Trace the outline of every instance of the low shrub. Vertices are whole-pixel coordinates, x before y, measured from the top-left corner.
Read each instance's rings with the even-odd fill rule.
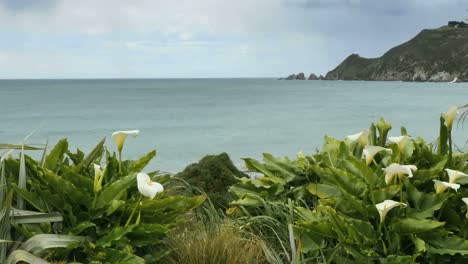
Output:
[[[236,198],[232,194],[228,192],[230,186],[236,183],[236,178],[241,177],[247,177],[247,175],[237,169],[232,162],[226,153],[222,153],[218,155],[208,155],[204,157],[197,163],[192,164],[188,166],[181,172],[175,175],[175,177],[181,179],[190,185],[192,188],[200,190],[207,194],[213,203],[218,208],[227,208],[229,202]],[[187,193],[191,191],[187,188],[183,188]],[[199,192],[194,189],[195,194]],[[174,184],[179,184],[176,180]]]

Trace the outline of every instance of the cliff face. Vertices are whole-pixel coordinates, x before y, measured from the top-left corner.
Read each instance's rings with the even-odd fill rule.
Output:
[[[325,78],[331,80],[380,80],[389,81],[393,80],[410,81],[424,81],[445,82],[454,80],[456,78],[460,81],[468,81],[468,29],[464,28],[442,27],[442,28],[431,30],[424,30],[409,41],[391,49],[382,56],[378,58],[369,59],[363,58],[356,54],[351,55],[333,70],[327,73]]]

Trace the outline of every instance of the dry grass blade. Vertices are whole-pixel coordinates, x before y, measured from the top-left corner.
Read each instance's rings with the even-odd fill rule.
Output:
[[[173,253],[167,263],[188,264],[257,264],[268,263],[263,250],[263,241],[256,237],[244,238],[239,231],[225,225],[220,225],[219,227],[205,228],[197,228],[194,230],[179,232],[170,237],[168,244],[173,249]]]
[[[34,147],[29,145],[25,145],[7,144],[0,144],[0,149],[10,150],[15,149],[15,150],[19,150],[23,148],[25,149],[23,150],[41,150],[44,148]]]
[[[20,155],[20,163],[18,179],[18,187],[24,189],[26,188],[26,176],[27,178],[26,171],[25,160],[24,153],[24,149],[22,149]],[[17,196],[17,207],[20,209],[24,209],[24,201],[22,197],[18,195]]]

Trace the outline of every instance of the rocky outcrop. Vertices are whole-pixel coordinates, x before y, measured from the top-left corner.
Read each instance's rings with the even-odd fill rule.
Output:
[[[301,72],[296,75],[297,74],[292,74],[285,78],[279,78],[279,80],[306,80],[305,75],[303,72]],[[317,80],[319,79],[316,75],[312,73],[309,77],[308,80]]]
[[[441,28],[430,30],[424,30],[409,41],[391,49],[382,56],[378,58],[363,58],[357,54],[353,54],[349,56],[339,65],[334,69],[326,74],[325,79],[332,80],[366,80],[389,81],[419,81],[442,82],[450,82],[456,79],[459,81],[468,81],[468,28],[441,27]]]
[[[311,73],[308,79],[309,80],[318,80],[317,74],[316,76],[314,73]]]
[[[286,79],[287,80],[296,80],[296,75],[294,74],[289,75]]]

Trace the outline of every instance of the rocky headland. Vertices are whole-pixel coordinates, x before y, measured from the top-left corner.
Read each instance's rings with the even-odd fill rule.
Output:
[[[357,80],[380,81],[408,81],[431,82],[468,82],[468,27],[451,22],[448,25],[440,28],[422,31],[412,39],[391,49],[380,57],[376,58],[365,58],[355,53],[349,56],[333,70],[329,71],[323,79],[330,80]],[[308,80],[314,80],[319,79],[315,74],[311,74]]]

